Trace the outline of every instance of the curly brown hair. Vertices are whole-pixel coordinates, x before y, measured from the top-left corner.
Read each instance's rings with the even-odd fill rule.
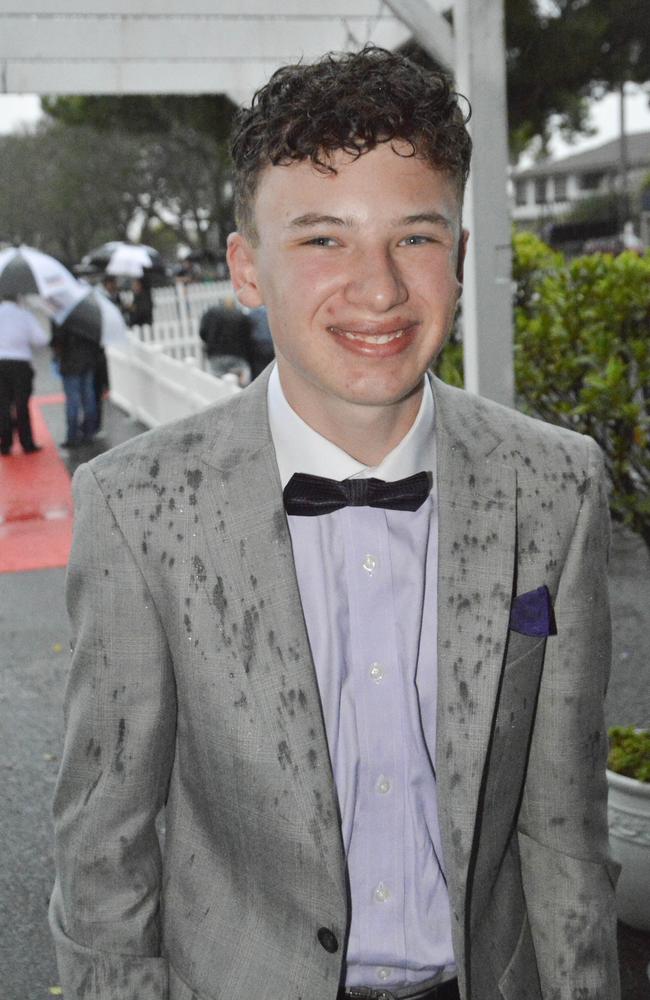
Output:
[[[235,118],[231,143],[231,155],[234,168],[234,202],[237,227],[251,239],[257,238],[253,208],[260,173],[268,166],[310,160],[316,169],[326,172],[336,172],[329,159],[339,150],[357,157],[384,142],[399,140],[411,144],[412,154],[424,158],[433,168],[446,172],[455,179],[461,197],[468,176],[472,142],[465,126],[470,116],[469,103],[454,91],[446,75],[426,69],[397,54],[372,45],[360,51],[340,55],[329,53],[314,63],[282,66],[254,96],[250,108],[240,109]],[[459,97],[468,105],[465,113],[460,107]]]

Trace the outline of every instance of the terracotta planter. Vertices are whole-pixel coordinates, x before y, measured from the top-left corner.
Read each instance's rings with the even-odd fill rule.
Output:
[[[608,812],[611,855],[623,866],[617,888],[617,911],[620,920],[634,928],[650,932],[650,783],[643,783],[608,770],[607,775],[609,787]]]

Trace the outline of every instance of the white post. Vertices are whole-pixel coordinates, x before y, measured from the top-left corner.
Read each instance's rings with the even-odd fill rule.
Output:
[[[512,406],[514,393],[511,282],[511,237],[506,185],[508,161],[503,0],[456,0],[454,7],[454,25],[456,45],[456,85],[472,104],[471,132],[474,144],[474,157],[465,203],[465,225],[470,231],[463,297],[463,318],[466,389]]]

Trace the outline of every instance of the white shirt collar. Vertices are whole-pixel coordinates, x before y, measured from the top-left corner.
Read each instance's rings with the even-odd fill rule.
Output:
[[[338,480],[353,478],[375,477],[387,481],[394,481],[422,471],[431,471],[434,460],[434,401],[430,382],[427,377],[419,411],[413,424],[403,439],[375,468],[363,465],[306,424],[290,406],[284,395],[276,364],[269,379],[267,399],[270,428],[283,489],[294,473],[300,472]]]

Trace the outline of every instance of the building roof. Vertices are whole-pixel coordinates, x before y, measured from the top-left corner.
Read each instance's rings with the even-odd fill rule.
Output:
[[[514,168],[512,176],[517,180],[551,175],[588,172],[595,171],[618,170],[620,163],[620,140],[617,138],[590,150],[556,159],[548,159],[540,162],[531,167],[520,169]],[[627,156],[629,168],[650,167],[650,131],[627,134]]]

